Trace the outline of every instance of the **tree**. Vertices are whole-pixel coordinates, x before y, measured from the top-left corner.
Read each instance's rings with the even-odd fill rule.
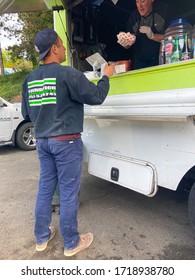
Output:
[[[10,53],[8,50],[3,50],[2,52],[2,56],[5,69],[6,68],[14,68],[15,66],[15,64],[11,58]]]
[[[0,44],[0,72],[1,76],[4,76],[4,67],[3,58],[1,46],[1,42]]]
[[[36,52],[34,48],[34,37],[36,33],[40,30],[44,28],[53,28],[53,15],[51,11],[35,11],[37,12],[19,13],[18,14],[17,24],[8,25],[7,22],[10,21],[10,15],[3,15],[4,19],[0,18],[0,24],[6,33],[8,37],[13,36],[18,39],[18,43],[13,46],[8,48],[11,56],[13,60],[20,58],[24,58],[32,62],[34,66],[37,65],[37,58],[38,54]]]

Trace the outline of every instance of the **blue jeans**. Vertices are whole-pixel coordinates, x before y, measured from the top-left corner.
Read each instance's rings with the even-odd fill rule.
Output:
[[[49,228],[52,217],[52,199],[58,182],[59,185],[60,193],[60,228],[62,236],[64,240],[64,247],[66,250],[75,248],[80,240],[78,229],[78,225],[77,218],[79,202],[78,199],[78,195],[80,187],[80,180],[82,168],[83,152],[83,144],[80,138],[72,141],[62,140],[55,140],[51,139],[37,139],[37,150],[40,163],[40,175],[39,188],[36,202],[35,213],[35,235],[37,244],[41,244],[47,241],[50,237],[50,232]]]

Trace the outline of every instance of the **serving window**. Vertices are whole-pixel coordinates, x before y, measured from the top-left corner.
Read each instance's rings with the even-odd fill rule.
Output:
[[[135,0],[117,0],[119,1],[106,0],[102,1],[98,0],[91,1],[87,0],[81,1],[71,1],[71,5],[68,9],[69,17],[71,20],[71,39],[75,52],[73,55],[73,66],[84,72],[92,70],[91,66],[84,60],[89,56],[97,52],[101,54],[104,59],[109,62],[113,62],[131,59],[132,53],[131,48],[127,50],[117,43],[117,39],[116,35],[121,31],[125,31],[128,19],[130,15],[136,7]],[[187,18],[192,26],[195,24],[195,0],[155,0],[155,3],[162,3],[163,2],[168,5],[170,14],[170,21],[175,18]]]

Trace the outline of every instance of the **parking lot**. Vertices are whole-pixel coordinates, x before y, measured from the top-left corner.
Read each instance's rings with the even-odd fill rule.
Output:
[[[80,195],[79,224],[79,231],[83,233],[91,230],[95,237],[93,244],[88,249],[81,252],[70,259],[87,260],[119,260],[146,259],[167,260],[171,259],[178,260],[189,259],[195,260],[195,235],[189,223],[187,209],[187,195],[180,197],[177,193],[161,188],[154,198],[149,198],[129,190],[94,177],[87,173],[87,166],[84,164],[83,168],[81,190]],[[54,260],[67,259],[63,254],[63,244],[59,229],[59,216],[55,211],[53,214],[53,223],[57,229],[57,234],[46,250],[40,253],[35,251],[35,241],[33,233],[34,219],[34,207],[39,176],[39,166],[36,151],[26,152],[13,147],[6,146],[0,148],[0,221],[1,225],[0,230],[0,260],[23,260],[27,259],[32,260]]]

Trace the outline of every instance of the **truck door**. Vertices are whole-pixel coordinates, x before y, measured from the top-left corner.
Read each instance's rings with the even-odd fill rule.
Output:
[[[7,105],[1,98],[0,100],[0,142],[3,141],[9,141],[11,137],[12,124],[11,119],[11,109],[8,103]]]

